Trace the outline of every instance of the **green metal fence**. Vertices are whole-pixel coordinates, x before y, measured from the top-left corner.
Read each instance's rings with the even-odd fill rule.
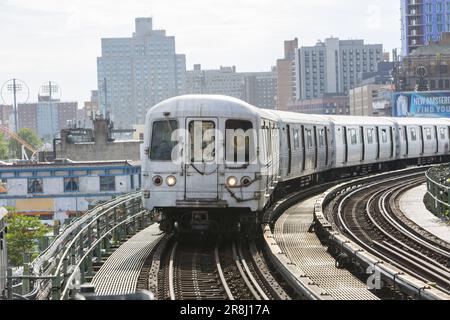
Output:
[[[94,276],[94,265],[101,262],[102,258],[112,252],[112,248],[141,230],[149,226],[152,222],[152,214],[142,208],[141,193],[139,192],[122,196],[107,202],[93,209],[80,218],[74,221],[62,231],[44,252],[31,264],[27,261],[22,275],[14,278],[9,272],[9,280],[21,280],[21,295],[29,299],[70,299],[75,295],[78,285],[89,281]],[[14,290],[10,285],[9,290],[10,299]]]
[[[430,169],[426,174],[427,182],[427,193],[424,200],[426,205],[428,209],[436,215],[443,218],[450,219],[449,211],[450,213],[450,176],[447,176],[445,173],[444,167],[441,166]]]

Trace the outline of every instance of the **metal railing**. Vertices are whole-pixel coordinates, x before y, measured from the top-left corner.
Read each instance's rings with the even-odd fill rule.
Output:
[[[22,296],[28,299],[51,299],[56,300],[69,298],[75,295],[77,281],[81,284],[91,279],[94,273],[94,264],[101,262],[102,256],[110,254],[112,247],[119,245],[123,240],[151,224],[151,213],[142,209],[141,192],[137,192],[115,198],[96,207],[64,228],[47,249],[43,252],[30,264],[25,263],[23,275],[14,278],[9,274],[9,296],[12,297],[12,280],[21,280]]]
[[[447,178],[439,177],[437,173],[442,173],[443,168],[441,167],[431,168],[426,174],[427,184],[427,193],[425,199],[425,203],[428,209],[438,216],[448,219],[450,218],[449,211],[450,213],[450,185],[445,185],[450,177],[450,176],[446,177]]]

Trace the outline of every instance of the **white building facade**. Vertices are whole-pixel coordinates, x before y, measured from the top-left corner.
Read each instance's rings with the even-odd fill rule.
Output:
[[[66,219],[87,211],[90,205],[94,205],[100,201],[108,200],[115,196],[135,191],[140,189],[141,183],[140,173],[141,169],[140,165],[130,162],[73,162],[62,164],[3,165],[0,166],[0,177],[1,181],[0,194],[0,206],[14,207],[19,214],[38,216],[43,220],[58,220],[62,222]]]
[[[362,73],[367,72],[377,72],[378,64],[383,58],[383,46],[380,44],[365,44],[363,40],[340,40],[337,38],[330,38],[309,47],[302,47],[296,51],[295,65],[296,79],[296,99],[299,100],[322,98],[326,94],[347,94],[353,88],[359,86],[362,80]]]

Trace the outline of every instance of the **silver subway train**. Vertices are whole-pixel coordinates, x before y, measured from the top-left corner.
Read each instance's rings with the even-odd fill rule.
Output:
[[[367,117],[312,115],[260,109],[234,98],[208,95],[189,95],[169,99],[151,108],[147,114],[144,137],[143,168],[143,200],[146,208],[160,213],[161,226],[164,231],[195,232],[242,231],[256,226],[260,218],[259,214],[288,189],[304,187],[310,184],[338,178],[418,164],[441,162],[449,159],[450,119],[375,118]]]

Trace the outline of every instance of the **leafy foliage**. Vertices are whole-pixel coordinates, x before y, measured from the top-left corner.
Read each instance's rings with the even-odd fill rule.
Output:
[[[28,128],[22,128],[18,133],[19,136],[24,140],[37,149],[41,147],[43,144],[42,140],[30,129]],[[9,142],[9,146],[10,154],[13,158],[17,158],[20,159],[22,155],[22,148],[21,144],[16,141],[12,139]],[[28,150],[27,151],[28,156],[32,156]]]
[[[4,136],[1,132],[0,134],[0,159],[3,160],[8,159],[9,157],[9,151],[8,144],[5,140]]]
[[[8,256],[11,265],[16,266],[21,266],[23,263],[23,253],[35,253],[37,242],[47,234],[50,230],[50,228],[42,224],[38,218],[25,216],[16,214],[14,208],[7,208],[10,213],[9,214],[7,219],[8,227],[8,232],[6,238],[7,240]]]

